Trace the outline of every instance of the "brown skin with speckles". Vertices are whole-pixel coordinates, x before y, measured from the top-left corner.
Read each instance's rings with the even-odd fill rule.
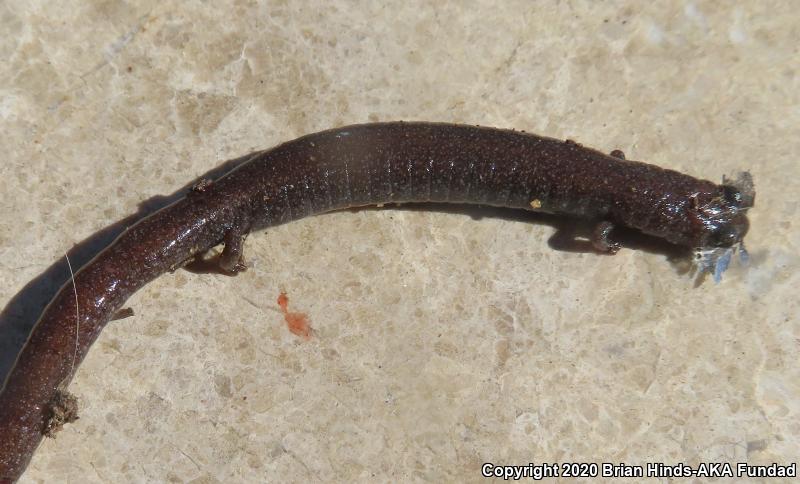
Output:
[[[215,182],[201,181],[186,197],[135,224],[74,275],[49,304],[30,335],[0,393],[0,481],[18,479],[44,435],[78,416],[58,402],[71,401],[66,387],[95,339],[132,293],[161,274],[224,242],[220,265],[226,271],[241,270],[243,238],[250,232],[319,213],[342,208],[397,202],[439,202],[472,203],[574,215],[598,222],[594,246],[612,253],[619,247],[608,239],[613,226],[628,226],[690,248],[727,247],[740,242],[748,228],[745,210],[752,202],[752,193],[745,197],[735,189],[637,161],[627,161],[619,150],[611,156],[569,141],[562,141],[514,131],[458,125],[422,123],[381,123],[345,127],[305,136],[259,154]]]

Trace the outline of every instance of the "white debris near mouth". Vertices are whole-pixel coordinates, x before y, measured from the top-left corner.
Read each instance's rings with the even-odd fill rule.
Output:
[[[712,273],[715,283],[721,282],[722,273],[727,270],[734,254],[738,251],[741,263],[746,264],[749,259],[749,255],[745,248],[743,243],[740,242],[738,246],[728,247],[706,248],[695,249],[694,262],[697,269],[700,273]]]

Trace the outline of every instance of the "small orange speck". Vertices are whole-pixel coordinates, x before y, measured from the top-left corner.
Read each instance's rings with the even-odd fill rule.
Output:
[[[277,303],[281,308],[284,313],[288,310],[288,297],[285,293],[281,292],[277,300]]]
[[[301,337],[306,340],[310,340],[311,338],[312,329],[305,313],[300,313],[288,312],[288,297],[285,292],[281,292],[277,300],[277,303],[280,307],[284,315],[284,318],[291,333]]]

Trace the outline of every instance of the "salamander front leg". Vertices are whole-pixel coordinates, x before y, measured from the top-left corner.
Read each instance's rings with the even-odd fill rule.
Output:
[[[598,251],[612,255],[617,253],[621,247],[620,243],[611,239],[611,234],[615,227],[613,223],[608,221],[600,221],[595,227],[592,233],[591,240],[593,247]]]
[[[244,242],[247,235],[246,231],[236,227],[228,231],[225,235],[223,241],[225,246],[219,258],[218,263],[219,267],[224,271],[228,273],[235,273],[245,271],[247,267],[244,261],[243,252]]]

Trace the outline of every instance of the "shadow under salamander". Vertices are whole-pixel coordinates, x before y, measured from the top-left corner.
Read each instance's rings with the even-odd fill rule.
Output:
[[[71,277],[65,257],[60,257],[40,275],[24,286],[9,302],[0,314],[0,384],[4,382],[29,334],[48,303]],[[441,203],[417,203],[413,204],[387,204],[387,208],[396,210],[429,211],[470,216],[475,219],[494,218],[518,222],[544,224],[555,228],[556,232],[549,240],[549,246],[555,250],[573,252],[595,252],[588,238],[594,225],[582,220],[559,216],[505,208],[475,205],[460,205]],[[74,246],[68,253],[72,266],[76,270],[84,265],[111,243],[127,228],[141,219],[182,198],[200,179],[216,179],[252,158],[257,153],[251,153],[242,157],[230,160],[198,177],[190,183],[170,195],[153,197],[141,203],[137,212],[92,235]],[[678,264],[687,257],[687,250],[631,229],[619,228],[614,230],[614,238],[627,248],[665,255],[682,272]],[[363,207],[347,210],[383,210],[375,207]],[[195,272],[217,272],[198,270]]]
[[[425,211],[469,216],[476,220],[490,218],[516,222],[529,223],[550,226],[556,230],[548,241],[548,246],[556,251],[605,254],[595,251],[590,239],[595,226],[594,222],[568,216],[491,206],[429,202],[430,203],[387,204],[382,208],[372,206],[347,209],[352,211],[377,210]],[[682,268],[680,263],[688,258],[691,252],[686,248],[672,244],[660,238],[644,234],[637,230],[624,227],[615,227],[613,231],[613,239],[621,243],[623,248],[663,255],[673,264],[680,273],[685,273],[690,267]]]

